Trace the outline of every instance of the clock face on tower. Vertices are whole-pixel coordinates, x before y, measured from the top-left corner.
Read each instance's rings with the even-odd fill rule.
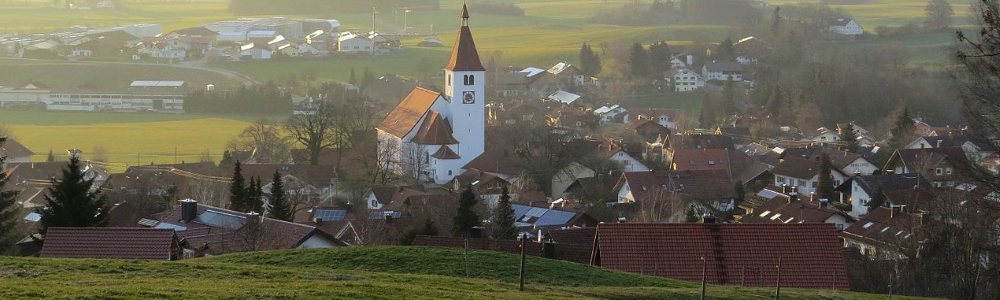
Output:
[[[464,92],[463,93],[463,104],[474,104],[475,102],[475,92],[473,91],[466,91]]]

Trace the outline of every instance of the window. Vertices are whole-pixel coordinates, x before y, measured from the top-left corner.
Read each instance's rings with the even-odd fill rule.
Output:
[[[453,171],[452,170],[448,170],[448,176],[452,176],[453,175]]]
[[[474,85],[475,81],[475,79],[474,75],[464,75],[464,80],[463,84],[468,86],[469,85]]]
[[[952,168],[946,168],[945,170],[945,174],[950,175],[952,174],[953,170]]]
[[[942,168],[936,168],[935,171],[935,175],[942,175],[943,173],[943,172]]]
[[[708,163],[708,165],[713,166],[715,165],[715,161],[713,160],[709,160]]]
[[[786,178],[778,176],[780,177],[776,177],[776,182],[779,183],[784,183]]]
[[[448,86],[451,86],[451,83],[452,75],[449,74],[447,77],[447,82],[446,82]]]

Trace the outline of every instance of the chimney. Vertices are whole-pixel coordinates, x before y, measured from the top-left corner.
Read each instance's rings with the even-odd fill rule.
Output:
[[[782,184],[781,187],[781,191],[783,194],[787,194],[788,193],[788,189],[786,184]]]
[[[820,200],[819,198],[820,203],[820,207],[827,207],[829,203],[829,199],[825,198],[821,198]]]
[[[891,208],[890,214],[890,218],[893,218],[903,212],[904,212],[905,206],[906,205],[890,205],[890,210]]]
[[[626,223],[626,218],[624,217],[620,217],[617,219],[617,223]]]
[[[393,219],[393,215],[392,212],[388,211],[387,211],[383,213],[384,215],[384,219],[386,223],[392,223]]]
[[[194,220],[197,216],[197,201],[192,199],[180,200],[181,204],[181,223],[188,223]]]
[[[473,226],[471,232],[472,238],[479,239],[483,237],[484,227],[482,226]]]
[[[72,159],[74,158],[79,160],[80,159],[81,159],[83,151],[79,149],[71,149],[67,150],[69,158]]]
[[[716,223],[716,219],[714,216],[705,214],[702,219],[702,223],[707,224],[712,224]]]
[[[941,148],[941,146],[942,140],[939,139],[936,143],[936,148]]]
[[[318,217],[314,217],[313,220],[315,226],[322,226],[323,222],[323,219]]]
[[[809,202],[811,203],[815,201],[816,192],[815,194],[815,192],[811,192],[809,198]]]
[[[795,188],[794,188],[791,190],[793,191],[788,194],[789,196],[789,204],[798,200],[798,194]]]
[[[252,211],[246,214],[246,218],[247,222],[246,225],[250,233],[255,233],[259,230],[262,219],[262,216],[258,213]]]

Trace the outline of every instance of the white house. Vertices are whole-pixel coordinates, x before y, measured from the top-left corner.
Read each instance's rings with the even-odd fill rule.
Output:
[[[562,90],[558,90],[547,97],[548,101],[549,100],[561,102],[567,104],[572,104],[582,96],[576,94],[570,93]]]
[[[694,91],[705,86],[705,82],[701,75],[700,75],[695,72],[685,68],[675,68],[667,72],[666,80],[671,83],[675,92],[681,92]]]
[[[0,157],[6,157],[4,163],[31,163],[31,156],[36,154],[13,139],[9,138],[2,144],[0,144]]]
[[[835,131],[829,129],[825,127],[820,127],[815,130],[807,140],[810,140],[814,142],[823,143],[827,143],[840,141],[840,135]]]
[[[828,30],[836,34],[843,35],[851,36],[860,35],[864,34],[864,30],[854,19],[842,18],[838,18],[832,22]]]
[[[798,187],[798,190],[801,195],[808,195],[816,191],[819,185],[820,161],[816,159],[806,159],[795,157],[786,158],[771,171],[775,178],[774,183],[778,186],[786,185]],[[837,168],[831,168],[831,173],[835,187],[843,183],[848,176]]]
[[[737,62],[711,62],[713,63],[708,63],[703,66],[702,75],[706,80],[713,80],[726,81],[731,79],[736,82],[739,82],[743,80],[743,72],[742,65]]]
[[[461,168],[485,151],[485,89],[486,73],[478,54],[468,23],[468,10],[463,7],[461,28],[450,58],[444,69],[445,80],[443,94],[417,86],[376,127],[380,152],[392,151],[391,147],[398,147],[396,161],[401,161],[399,171],[416,173],[415,177],[434,182],[446,182],[461,173]]]
[[[680,54],[682,55],[671,56],[671,68],[687,68],[693,65],[693,55],[687,54]]]
[[[614,122],[615,118],[620,115],[627,112],[625,108],[617,104],[612,106],[603,106],[594,110],[592,113],[600,117],[601,118],[600,122],[605,123]]]
[[[261,43],[251,43],[242,46],[240,54],[241,59],[248,60],[270,60],[272,52],[270,48],[267,44]]]
[[[363,36],[348,32],[340,34],[337,40],[337,51],[343,53],[369,53],[373,52],[374,42],[370,39]]]
[[[855,217],[860,217],[865,215],[869,212],[868,203],[877,193],[885,193],[902,190],[907,191],[911,191],[915,189],[928,189],[932,188],[932,184],[918,174],[914,173],[907,174],[891,174],[860,176],[856,176],[852,178],[850,195],[850,200],[852,207],[850,214]]]

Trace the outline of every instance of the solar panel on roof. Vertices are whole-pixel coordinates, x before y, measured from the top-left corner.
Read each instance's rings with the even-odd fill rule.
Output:
[[[25,222],[26,221],[32,222],[36,222],[40,221],[41,217],[41,215],[37,213],[33,212],[32,212],[28,214],[24,217]]]
[[[160,223],[154,226],[153,228],[162,229],[173,229],[176,231],[182,231],[187,230],[187,227],[177,225],[169,223],[160,222]]]
[[[371,219],[381,219],[387,216],[390,216],[395,219],[401,217],[401,212],[391,211],[372,211],[369,215],[370,220]]]
[[[346,211],[344,210],[317,209],[314,214],[314,218],[317,218],[323,221],[338,221],[343,220],[346,216]]]
[[[138,225],[148,227],[153,227],[155,226],[160,222],[152,219],[142,218],[138,221]]]
[[[244,217],[226,213],[210,210],[208,210],[197,217],[194,222],[208,226],[225,228],[233,230],[241,228],[246,222],[246,218]]]

